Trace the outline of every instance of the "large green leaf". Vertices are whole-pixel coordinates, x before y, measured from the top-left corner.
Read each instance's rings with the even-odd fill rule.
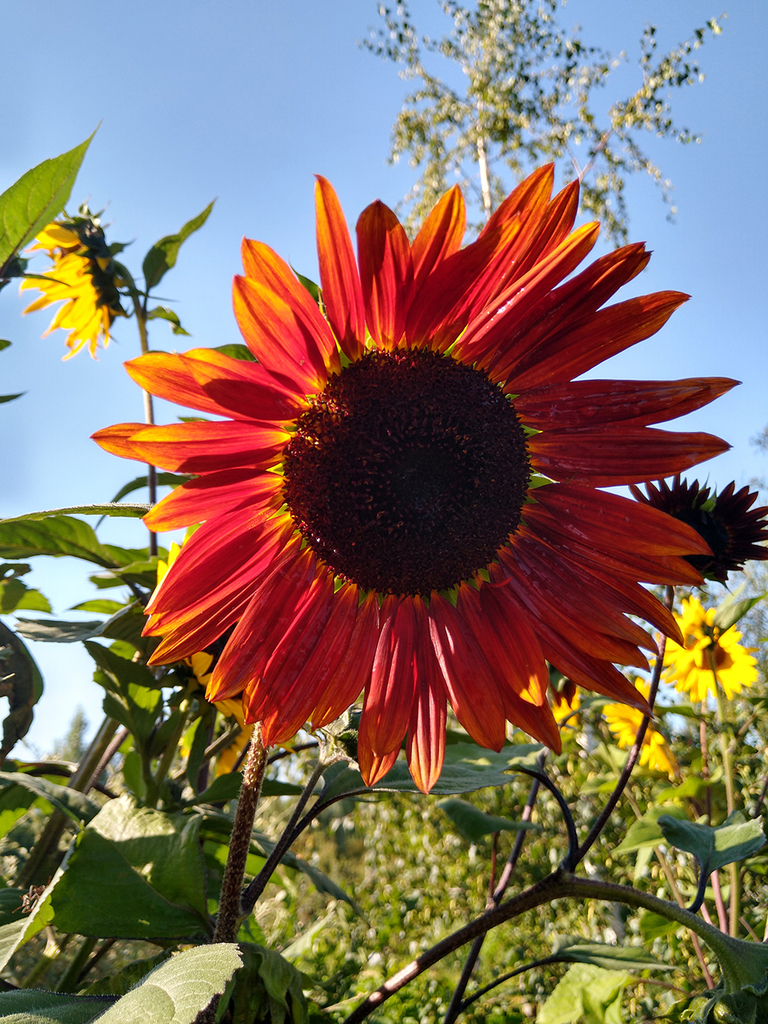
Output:
[[[45,779],[22,772],[0,772],[0,786],[20,786],[27,789],[38,797],[42,797],[72,820],[78,824],[89,822],[100,812],[99,805],[79,791],[53,783]]]
[[[626,970],[615,971],[584,963],[578,963],[572,966],[540,1008],[536,1020],[537,1024],[621,1024],[621,1000],[624,987],[632,978]]]
[[[185,939],[206,934],[206,926],[200,914],[189,908],[172,902],[159,893],[121,851],[120,844],[110,841],[90,825],[80,833],[64,865],[64,873],[51,899],[56,927],[63,931],[103,938],[148,939]],[[162,835],[154,845],[154,857],[162,858],[177,844],[165,842]],[[166,872],[174,870],[171,860],[165,867]],[[148,872],[152,865],[145,863],[142,867]]]
[[[53,915],[51,907],[51,896],[63,876],[63,866],[58,869],[45,889],[40,895],[30,913],[19,920],[0,926],[0,971],[6,966],[17,949],[52,921]]]
[[[20,990],[0,993],[0,1020],[13,1024],[89,1024],[100,1016],[108,1006],[114,1003],[114,998],[73,996],[41,990]]]
[[[76,177],[93,134],[80,145],[56,157],[44,161],[28,171],[0,196],[0,278],[8,261],[63,209],[69,197]]]
[[[6,519],[0,520],[0,524],[44,520],[52,517],[70,515],[95,515],[111,517],[123,517],[140,518],[147,514],[151,506],[147,504],[136,504],[116,502],[79,506],[73,506],[49,510],[44,510]]]
[[[745,858],[763,847],[766,841],[760,819],[738,820],[715,827],[683,820],[664,814],[657,820],[666,842],[693,855],[700,865],[702,875],[708,876],[718,868]]]
[[[553,950],[553,954],[563,961],[591,964],[598,967],[610,970],[644,969],[675,970],[675,965],[666,964],[656,959],[641,946],[614,946],[603,943],[588,942],[574,936],[560,936]]]
[[[0,558],[24,559],[37,555],[49,555],[55,557],[74,556],[107,568],[114,568],[134,560],[140,552],[125,552],[125,556],[120,556],[121,549],[101,544],[92,528],[81,520],[64,515],[56,515],[39,520],[0,521]]]
[[[198,215],[186,223],[177,234],[166,236],[162,238],[149,250],[144,259],[142,269],[145,279],[145,290],[148,292],[158,284],[166,273],[174,266],[181,246],[191,234],[201,228],[207,219],[213,208],[215,199]]]
[[[242,956],[236,944],[212,944],[189,949],[168,960],[149,974],[139,985],[124,996],[100,1018],[100,1024],[192,1024],[200,1012],[218,995],[222,995],[236,970],[242,965]]]
[[[199,912],[203,917],[207,916],[206,882],[203,856],[198,836],[203,819],[201,815],[167,814],[150,808],[139,807],[127,794],[105,805],[100,814],[91,822],[91,827],[113,843],[119,851],[153,888],[168,900]]]
[[[487,836],[502,831],[513,831],[530,830],[541,831],[541,827],[530,822],[520,822],[509,819],[488,814],[482,811],[469,802],[458,798],[449,798],[439,802],[437,806],[443,810],[465,838],[470,842],[475,843]]]
[[[275,951],[250,943],[243,943],[240,948],[243,959],[243,965],[235,976],[235,985],[232,997],[233,1007],[233,1024],[250,1024],[254,1021],[282,1024],[288,1020],[293,1024],[304,1024],[308,1019],[307,1001],[303,993],[304,980],[300,972]]]

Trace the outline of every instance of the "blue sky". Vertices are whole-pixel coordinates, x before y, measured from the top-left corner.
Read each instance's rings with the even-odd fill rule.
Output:
[[[408,88],[392,65],[377,60],[357,44],[378,21],[374,0],[292,0],[284,5],[240,0],[135,0],[126,6],[90,1],[28,0],[4,6],[4,90],[0,187],[5,188],[31,166],[80,142],[101,122],[73,192],[71,208],[87,198],[96,210],[106,205],[110,240],[135,241],[123,256],[137,272],[146,249],[219,197],[209,223],[185,245],[176,268],[163,280],[163,293],[194,337],[175,340],[163,322],[153,327],[152,346],[169,349],[238,341],[229,295],[243,234],[268,242],[301,271],[314,277],[313,174],[322,173],[335,184],[350,223],[374,197],[395,205],[415,177],[405,161],[393,167],[387,161],[391,126]],[[723,34],[698,51],[706,81],[675,96],[676,119],[702,136],[701,144],[684,147],[650,137],[640,140],[673,183],[677,220],[673,225],[650,180],[634,180],[628,189],[631,240],[645,240],[655,255],[633,293],[673,288],[693,295],[662,333],[606,366],[600,375],[642,378],[731,375],[745,384],[685,423],[724,436],[734,448],[698,471],[717,485],[768,475],[765,457],[748,443],[768,422],[765,309],[767,220],[765,178],[768,107],[763,47],[768,29],[768,4],[740,2],[724,24]],[[21,319],[25,304],[9,286],[0,300],[0,336],[14,342],[0,357],[3,393],[26,391],[24,398],[1,407],[4,460],[1,515],[109,499],[139,469],[98,450],[88,437],[98,427],[142,416],[140,394],[120,365],[139,351],[133,321],[118,326],[115,342],[94,362],[84,353],[62,364],[63,334],[40,338],[50,319],[45,312]],[[660,50],[676,44],[720,10],[704,0],[570,0],[562,24],[580,23],[587,41],[633,58],[645,22],[658,24]],[[97,724],[101,691],[91,680],[91,662],[77,645],[34,645],[47,687],[30,739],[44,751],[63,733],[78,702]],[[34,581],[52,598],[56,614],[93,595],[84,571],[69,559],[41,561]],[[412,0],[416,24],[437,32],[443,25],[435,0]],[[121,520],[107,524],[104,539],[128,545],[141,542],[140,526]],[[631,61],[603,93],[606,106],[637,79]]]

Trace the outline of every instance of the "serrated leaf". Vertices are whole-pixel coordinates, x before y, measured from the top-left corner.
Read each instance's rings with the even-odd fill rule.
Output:
[[[44,161],[28,171],[0,196],[0,277],[4,276],[3,271],[8,261],[63,209],[70,195],[75,179],[92,138],[93,134],[80,145],[56,157]]]
[[[214,205],[215,199],[198,215],[187,222],[177,234],[166,236],[160,239],[147,253],[142,264],[142,269],[145,279],[145,290],[148,292],[158,284],[164,276],[175,264],[181,246],[190,235],[202,227],[210,214]]]
[[[54,516],[77,515],[96,515],[109,517],[140,518],[147,514],[152,505],[147,504],[136,504],[117,502],[79,506],[74,506],[56,509],[39,511],[1,520],[0,524],[45,520]]]
[[[703,875],[709,875],[718,868],[745,858],[763,847],[766,841],[761,822],[754,819],[714,827],[664,815],[657,820],[666,842],[693,855],[699,864]]]
[[[139,985],[124,996],[100,1018],[101,1024],[128,1024],[135,1021],[144,1024],[192,1024],[200,1012],[218,995],[222,994],[236,971],[242,964],[242,957],[236,944],[222,944],[200,946],[186,950],[167,961],[150,973]]]
[[[11,785],[18,785],[31,791],[37,797],[42,797],[72,820],[78,824],[89,822],[101,809],[97,803],[76,790],[56,784],[45,779],[22,772],[0,772],[0,784],[4,787]]]
[[[463,837],[473,844],[486,836],[502,831],[513,831],[530,830],[541,831],[541,827],[530,822],[519,822],[485,813],[467,801],[456,798],[450,798],[439,802],[437,806],[441,808],[459,830]]]

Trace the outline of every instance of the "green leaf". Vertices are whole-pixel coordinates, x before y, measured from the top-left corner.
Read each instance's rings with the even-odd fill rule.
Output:
[[[243,956],[243,967],[236,973],[233,997],[233,1024],[250,1024],[254,1021],[269,1021],[273,1024],[282,1024],[288,1020],[293,1024],[306,1024],[308,1017],[307,1001],[303,994],[304,980],[300,972],[275,951],[250,943],[243,943],[240,948]]]
[[[91,995],[120,997],[124,995],[154,969],[169,959],[173,954],[172,950],[168,949],[142,960],[132,961],[116,971],[93,982],[83,991],[83,995]]]
[[[40,990],[19,990],[0,993],[0,1020],[5,1020],[14,1024],[89,1024],[100,1016],[108,1006],[114,1003],[114,998],[76,996]]]
[[[27,639],[43,642],[49,642],[70,643],[84,641],[102,635],[104,625],[103,620],[91,620],[83,622],[75,622],[63,620],[50,620],[44,621],[19,618],[17,625],[18,632]]]
[[[675,921],[671,921],[661,915],[651,912],[646,912],[641,916],[639,925],[643,936],[646,941],[651,942],[657,938],[676,933],[682,926]]]
[[[646,847],[656,846],[665,842],[664,833],[657,820],[662,816],[667,816],[687,821],[687,814],[683,808],[662,806],[652,808],[638,820],[631,825],[621,843],[614,849],[614,853],[627,854]]]
[[[155,319],[163,319],[170,322],[172,326],[172,331],[174,335],[178,335],[189,336],[189,333],[181,325],[178,315],[168,307],[158,306],[148,312],[147,317],[148,320]]]
[[[0,351],[1,351],[10,346],[11,346],[12,342],[6,339],[0,339]]]
[[[616,971],[603,969],[591,964],[579,963],[571,967],[539,1009],[536,1024],[597,1024],[621,1024],[621,1000],[624,987],[631,979],[631,975],[625,970]]]
[[[610,970],[644,969],[672,970],[676,969],[674,965],[663,963],[650,954],[641,946],[614,946],[602,943],[584,941],[578,936],[563,936],[558,938],[552,953],[562,961],[584,963]]]
[[[90,822],[100,811],[99,805],[83,794],[71,788],[58,785],[45,779],[22,772],[0,772],[0,786],[17,785],[28,789],[38,797],[43,797],[77,824]]]
[[[3,735],[0,750],[0,765],[8,755],[17,741],[26,735],[33,721],[34,707],[43,694],[43,679],[32,656],[18,635],[0,621],[0,695],[8,699],[9,711],[3,722]]]
[[[145,280],[145,290],[148,292],[160,282],[167,271],[174,266],[181,246],[189,236],[203,226],[213,208],[215,199],[197,216],[186,223],[177,234],[166,236],[160,239],[147,253],[142,264],[142,270]]]
[[[720,867],[743,859],[762,848],[766,841],[761,822],[756,819],[738,821],[714,827],[664,815],[657,820],[667,843],[693,855],[699,864],[703,875],[708,875]]]
[[[529,822],[518,822],[505,818],[486,814],[467,801],[455,798],[440,801],[437,805],[443,810],[458,829],[464,838],[470,842],[475,843],[486,836],[502,831],[514,831],[529,830],[542,831],[541,827]]]
[[[149,974],[139,985],[124,996],[100,1018],[100,1024],[128,1024],[135,1021],[144,1024],[192,1024],[200,1012],[218,995],[223,993],[235,972],[242,965],[242,956],[236,944],[211,944],[186,950],[168,960]]]
[[[107,599],[94,599],[72,606],[71,610],[104,614],[110,616],[126,607],[120,602]]]
[[[7,522],[0,521],[0,558],[24,559],[36,555],[49,555],[55,557],[72,556],[92,562],[106,568],[115,568],[121,564],[121,559],[114,557],[121,549],[102,545],[91,527],[81,520],[64,515],[59,515],[37,521],[23,520]]]
[[[109,503],[69,507],[29,513],[16,517],[0,520],[0,524],[45,520],[51,517],[75,514],[80,515],[97,515],[111,517],[140,518],[147,514],[151,506],[147,504],[135,504],[116,502]]]
[[[70,195],[75,179],[92,138],[93,134],[80,145],[54,158],[46,160],[27,172],[0,196],[0,278],[8,261],[63,209]]]
[[[121,851],[120,844],[112,842],[97,831],[92,824],[78,835],[63,866],[64,872],[51,901],[56,927],[63,931],[104,938],[147,939],[167,938],[178,939],[203,935],[207,932],[204,918],[192,909],[172,902],[159,893]],[[155,845],[155,856],[163,856],[168,850],[167,844],[160,842]],[[142,867],[146,870],[153,865],[144,863]],[[173,871],[172,861],[165,870]]]
[[[248,361],[255,362],[255,358],[246,345],[235,343],[217,346],[213,349],[232,358]]]
[[[39,590],[27,587],[23,581],[16,577],[0,579],[0,613],[7,614],[17,609],[42,611],[47,612],[51,611],[50,603]]]
[[[23,396],[27,392],[21,392],[23,393],[18,393],[0,396],[0,404],[9,402]]]
[[[203,818],[198,814],[169,814],[144,807],[139,807],[131,797],[124,795],[107,803],[91,824],[92,828],[114,843],[117,849],[154,889],[171,902],[196,910],[203,918],[207,919],[207,904],[205,871],[199,833]]]
[[[740,620],[749,610],[766,597],[765,592],[755,597],[738,600],[737,593],[728,595],[715,611],[713,625],[724,632]]]
[[[194,478],[194,477],[188,474],[176,474],[165,472],[158,472],[156,475],[156,482],[158,486],[166,486],[175,487]],[[130,493],[148,486],[147,474],[144,474],[131,481],[122,487],[112,499],[112,503],[120,502],[123,497]]]
[[[16,921],[0,926],[0,971],[6,966],[17,949],[52,921],[53,915],[51,908],[51,896],[63,876],[63,866],[58,869],[29,914]]]

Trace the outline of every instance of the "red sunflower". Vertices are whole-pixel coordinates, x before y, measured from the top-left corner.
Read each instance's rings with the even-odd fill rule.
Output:
[[[579,685],[642,709],[644,699],[613,663],[647,667],[641,648],[656,649],[634,616],[680,640],[675,620],[641,584],[699,583],[699,574],[682,556],[709,551],[696,531],[659,511],[597,488],[640,482],[679,472],[728,448],[708,433],[669,433],[650,426],[698,409],[736,383],[724,378],[660,382],[573,380],[608,357],[654,334],[688,296],[666,291],[605,307],[606,300],[644,268],[650,256],[641,243],[618,249],[569,278],[597,241],[596,223],[573,229],[579,194],[575,181],[551,199],[553,169],[532,173],[499,207],[474,243],[461,248],[466,213],[458,187],[444,195],[411,245],[394,213],[377,201],[357,221],[357,262],[337,197],[326,179],[317,182],[317,232],[322,298],[320,309],[285,262],[263,243],[243,242],[244,275],[234,282],[234,313],[256,362],[238,361],[212,350],[148,354],[127,364],[130,375],[149,392],[223,419],[161,426],[122,424],[98,432],[95,439],[108,451],[197,476],[160,502],[145,518],[151,529],[167,530],[202,522],[150,599],[147,632],[164,637],[151,660],[159,664],[189,657],[236,624],[212,676],[208,696],[217,702],[242,693],[247,722],[261,721],[266,744],[286,740],[308,721],[322,728],[365,692],[358,747],[362,775],[370,785],[389,771],[405,738],[412,776],[425,792],[437,781],[443,763],[447,703],[477,743],[499,750],[507,720],[557,750],[560,732],[547,703],[547,660]]]

